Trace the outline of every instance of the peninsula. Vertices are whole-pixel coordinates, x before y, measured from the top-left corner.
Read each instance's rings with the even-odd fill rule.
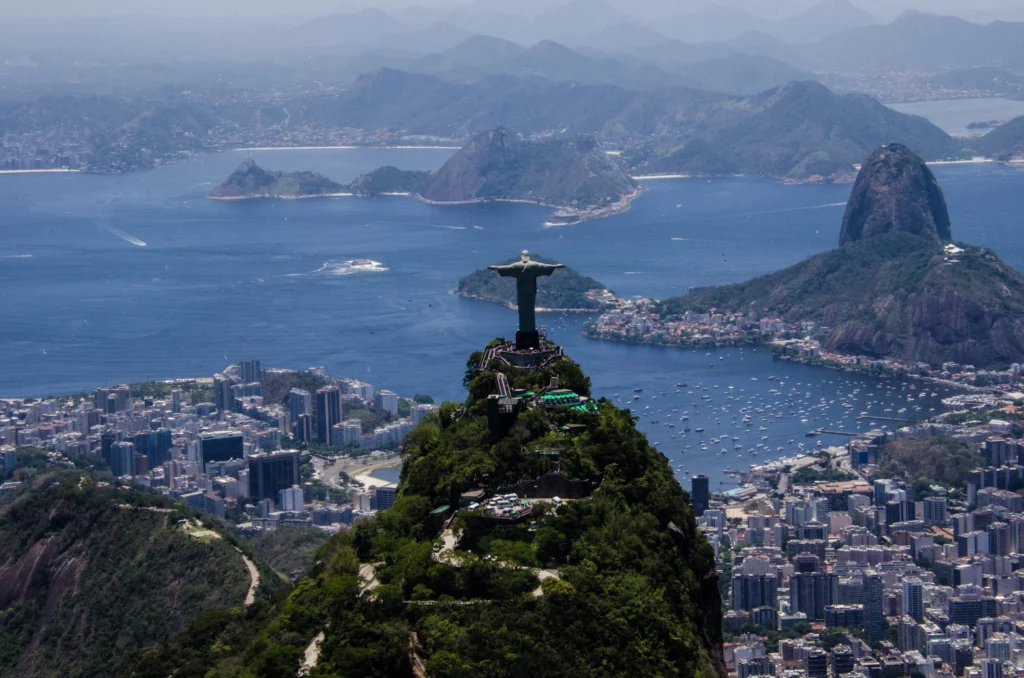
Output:
[[[536,303],[538,310],[565,312],[592,312],[606,308],[618,299],[603,284],[568,267],[555,269],[551,276],[539,278]],[[460,280],[455,293],[461,296],[500,304],[516,309],[516,281],[510,278],[496,276],[493,271],[481,267]],[[531,260],[553,265],[559,262],[531,253]],[[510,259],[499,263],[504,266],[514,263],[519,259]]]
[[[292,199],[349,195],[347,187],[334,182],[319,174],[306,171],[288,173],[268,171],[260,167],[251,159],[247,159],[221,184],[212,190],[208,197],[219,200],[232,200],[266,198]]]
[[[356,195],[408,194],[434,204],[459,204],[494,201],[528,202],[559,209],[557,223],[572,223],[625,211],[642,189],[618,162],[603,152],[593,137],[581,135],[571,139],[527,140],[502,126],[476,135],[438,170],[431,172],[399,170],[393,167],[383,167],[360,177],[351,186]]]
[[[854,356],[866,363],[875,361],[929,368],[945,363],[983,368],[1004,367],[1024,360],[1024,277],[987,249],[952,242],[948,212],[940,186],[922,160],[902,145],[892,144],[878,149],[865,163],[854,186],[843,223],[840,247],[810,258],[787,269],[738,284],[709,288],[695,293],[605,315],[586,330],[591,337],[689,346],[728,343],[776,343],[793,355],[816,358],[821,354]]]

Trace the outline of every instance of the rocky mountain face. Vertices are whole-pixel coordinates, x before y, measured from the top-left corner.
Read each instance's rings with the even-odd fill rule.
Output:
[[[910,233],[935,242],[947,242],[951,240],[950,219],[942,190],[934,175],[921,158],[901,144],[889,144],[876,150],[862,167],[857,177],[845,212],[839,241],[840,245],[892,232]]]
[[[643,161],[640,172],[681,172],[706,175],[739,174],[778,177],[794,180],[819,179],[847,180],[853,176],[854,166],[881,143],[897,140],[917,148],[931,160],[961,156],[961,144],[924,119],[897,113],[864,94],[836,95],[817,82],[794,82],[745,99],[703,107],[701,113],[703,125],[687,129],[667,140]]]
[[[636,193],[638,184],[619,165],[602,151],[591,136],[530,142],[504,128],[500,127],[477,135],[438,170],[428,174],[383,168],[357,179],[353,186],[358,192],[411,192],[427,200],[439,202],[461,202],[483,200],[524,200],[560,207],[589,208],[612,204]]]
[[[844,220],[841,247],[810,258],[785,270],[735,285],[713,288],[662,302],[660,310],[663,316],[674,316],[689,310],[753,311],[793,321],[814,320],[825,332],[820,342],[825,349],[843,353],[934,364],[949,361],[981,367],[1003,366],[1024,360],[1024,277],[988,250],[961,244],[958,251],[946,251],[942,245],[951,238],[949,218],[940,187],[919,158],[902,146],[886,146],[875,152],[861,170]]]
[[[680,172],[704,175],[746,174],[794,179],[853,177],[853,166],[881,144],[896,140],[914,148],[929,160],[966,157],[963,145],[923,118],[897,113],[864,94],[837,95],[815,82],[793,82],[746,98],[680,87],[647,92],[606,84],[581,84],[499,74],[473,82],[452,83],[432,76],[384,69],[361,77],[349,91],[330,101],[313,102],[296,116],[300,122],[316,121],[374,129],[386,126],[404,129],[409,133],[459,138],[501,125],[528,135],[558,129],[570,134],[590,134],[617,141],[630,150],[625,157],[636,173]],[[727,77],[716,66],[709,71],[714,79]],[[694,65],[693,72],[699,77],[704,66]],[[733,73],[743,63],[723,69]]]
[[[246,160],[221,184],[212,190],[208,197],[219,199],[270,198],[295,198],[321,196],[344,191],[345,187],[315,173],[306,171],[289,173],[269,171],[260,167],[251,158]]]

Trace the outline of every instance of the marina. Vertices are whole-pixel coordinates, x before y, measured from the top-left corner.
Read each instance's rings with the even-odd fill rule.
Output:
[[[671,351],[688,354],[697,374],[688,374],[689,388],[674,388],[678,376],[666,375],[662,383],[646,382],[640,399],[611,396],[613,402],[632,411],[649,440],[668,457],[677,476],[687,487],[689,475],[707,474],[714,490],[724,491],[736,486],[740,477],[753,466],[797,457],[831,446],[843,445],[857,434],[876,429],[893,429],[944,411],[942,400],[957,392],[931,386],[924,388],[918,382],[833,372],[821,369],[792,370],[794,366],[776,362],[750,349],[720,349],[709,355],[706,351]],[[914,417],[901,418],[890,415],[904,409]],[[780,374],[762,374],[768,368]]]

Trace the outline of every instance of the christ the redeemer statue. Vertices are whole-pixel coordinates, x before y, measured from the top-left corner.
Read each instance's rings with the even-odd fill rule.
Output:
[[[551,276],[555,269],[564,268],[564,264],[547,264],[531,260],[528,251],[523,250],[520,261],[509,265],[492,265],[487,268],[497,271],[502,277],[512,277],[516,279],[517,289],[517,303],[519,319],[519,330],[516,337],[517,349],[539,348],[539,335],[536,328],[535,312],[538,276]]]

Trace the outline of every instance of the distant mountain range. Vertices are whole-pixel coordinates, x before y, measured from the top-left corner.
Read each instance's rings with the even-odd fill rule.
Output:
[[[479,130],[503,125],[528,135],[558,131],[564,134],[594,134],[606,139],[618,139],[631,149],[627,160],[640,173],[747,174],[799,179],[853,176],[853,165],[878,145],[895,140],[915,146],[930,160],[967,156],[961,144],[924,119],[895,112],[864,95],[837,96],[818,83],[793,83],[745,99],[684,88],[639,92],[608,85],[574,85],[533,78],[492,76],[476,82],[457,84],[427,76],[385,69],[361,78],[349,92],[295,114],[346,126],[402,129],[411,134],[465,137]]]
[[[1004,161],[1024,159],[1024,116],[1009,121],[973,141],[973,146],[982,155]]]
[[[307,35],[310,46],[320,45],[323,36],[333,35],[329,27],[340,24],[333,50],[353,58],[358,53],[363,64],[368,66],[367,56],[377,55],[379,65],[457,77],[464,66],[448,70],[431,67],[446,58],[441,54],[476,34],[525,46],[552,41],[569,46],[599,62],[611,56],[637,69],[655,67],[686,76],[672,66],[738,55],[769,57],[801,70],[847,73],[917,70],[927,72],[982,66],[1024,69],[1024,23],[1000,22],[979,25],[960,18],[908,11],[888,24],[879,24],[872,16],[846,0],[823,0],[800,14],[772,22],[743,8],[717,3],[647,23],[590,0],[566,4],[544,12],[533,19],[496,14],[491,22],[482,15],[460,24],[459,15],[438,14],[444,19],[430,26],[406,24],[375,10],[315,21],[294,33],[294,39]],[[499,49],[496,60],[488,55],[470,71],[473,77],[500,72],[516,73],[513,55]],[[599,80],[592,65],[581,82],[618,82],[619,72]],[[540,75],[556,70],[556,62],[532,63],[528,71]],[[426,49],[425,35],[433,35],[433,49]],[[648,87],[660,80],[636,83],[636,87]],[[486,64],[500,67],[500,71],[488,70]],[[415,61],[426,55],[422,66]]]

